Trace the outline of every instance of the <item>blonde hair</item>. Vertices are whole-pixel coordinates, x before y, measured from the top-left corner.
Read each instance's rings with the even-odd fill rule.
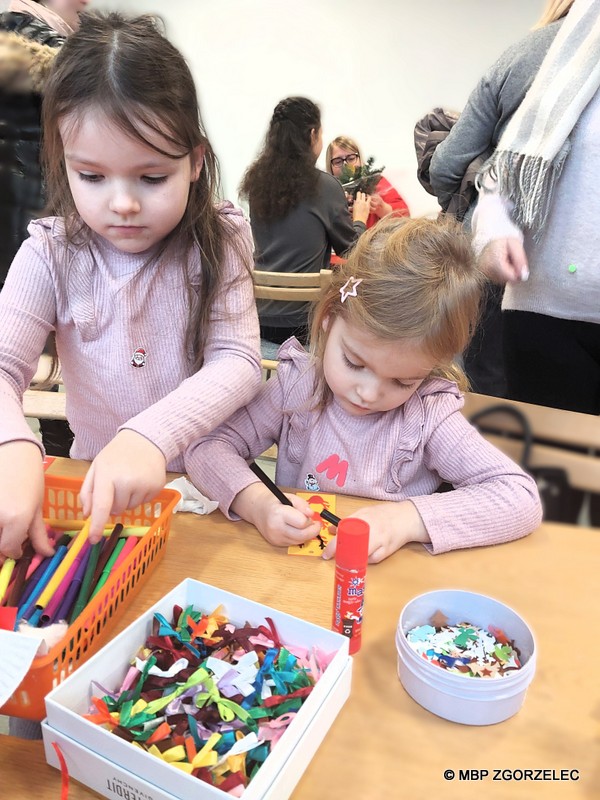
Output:
[[[362,156],[361,151],[356,141],[349,137],[345,136],[339,136],[332,140],[329,144],[326,151],[326,170],[329,174],[333,174],[330,163],[332,156],[333,147],[338,147],[348,151],[358,153],[362,165]]]
[[[548,0],[548,1],[542,15],[533,27],[533,30],[541,28],[566,16],[573,4],[574,0]]]
[[[466,376],[453,359],[466,348],[477,323],[485,278],[476,265],[469,238],[464,232],[462,226],[451,218],[442,219],[385,217],[360,237],[344,265],[333,273],[332,281],[314,309],[311,334],[311,351],[317,374],[315,393],[318,407],[323,408],[332,396],[324,378],[322,364],[330,326],[323,323],[341,317],[347,324],[358,327],[382,341],[415,341],[428,352],[438,365],[431,375],[455,381],[462,390],[469,388]],[[360,282],[356,296],[349,296],[343,303],[340,290],[351,277]]]

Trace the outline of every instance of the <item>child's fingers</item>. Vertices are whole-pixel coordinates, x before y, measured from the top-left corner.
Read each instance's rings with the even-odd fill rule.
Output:
[[[43,520],[41,512],[38,512],[34,518],[29,530],[29,537],[34,550],[38,553],[44,556],[52,556],[54,553],[54,549],[49,539],[46,526]]]
[[[286,526],[285,533],[287,540],[287,544],[292,545],[304,543],[314,538],[319,532],[321,528],[320,524],[314,523],[309,523],[308,526],[301,528],[293,526]]]
[[[385,559],[389,554],[384,546],[377,546],[373,552],[369,554],[368,561],[369,564],[374,564],[379,563]]]
[[[336,550],[337,538],[335,535],[328,543],[322,554],[321,554],[323,559],[328,560],[332,559],[335,555]]]
[[[110,481],[98,484],[94,484],[93,491],[91,495],[89,540],[92,545],[102,540],[105,527],[109,519],[115,501],[114,492],[114,486]]]
[[[306,518],[308,520],[312,521],[314,517],[314,511],[306,500],[295,495],[287,495],[290,499],[292,503],[294,508],[302,513]]]
[[[20,524],[16,523],[5,524],[0,532],[0,559],[3,563],[7,558],[18,559],[22,556],[22,546],[26,536],[26,532]]]

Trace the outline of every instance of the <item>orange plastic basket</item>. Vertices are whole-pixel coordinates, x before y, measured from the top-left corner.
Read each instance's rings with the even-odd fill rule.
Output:
[[[28,673],[12,696],[0,709],[0,713],[32,720],[42,720],[45,716],[44,696],[97,651],[117,623],[122,612],[154,569],[164,552],[169,533],[173,510],[180,498],[179,492],[164,488],[152,501],[111,519],[112,524],[120,522],[125,526],[150,526],[148,531],[125,560],[118,572],[110,578],[69,627],[63,639],[49,650],[47,655],[35,658]],[[82,519],[82,511],[78,498],[83,479],[45,475],[44,518],[67,520]]]

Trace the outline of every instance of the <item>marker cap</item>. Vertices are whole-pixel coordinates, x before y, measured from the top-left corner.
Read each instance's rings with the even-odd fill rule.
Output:
[[[368,561],[369,525],[363,520],[350,517],[341,520],[338,526],[337,533],[336,555],[335,557],[336,565],[346,569],[361,569],[365,567]]]

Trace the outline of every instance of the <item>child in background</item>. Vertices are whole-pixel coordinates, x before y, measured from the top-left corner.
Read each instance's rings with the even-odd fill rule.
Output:
[[[307,475],[316,476],[320,492],[358,495],[386,502],[365,506],[352,515],[370,523],[369,561],[379,562],[408,542],[419,541],[432,553],[508,541],[531,533],[541,522],[541,506],[535,482],[506,456],[488,443],[462,415],[461,374],[452,357],[463,350],[476,323],[483,278],[474,265],[470,242],[455,222],[388,217],[362,236],[317,306],[312,327],[310,356],[292,338],[280,348],[277,373],[251,402],[186,453],[186,466],[196,485],[216,500],[228,518],[240,517],[254,524],[271,544],[283,546],[305,542],[320,530],[306,501],[289,494],[294,508],[280,504],[249,469],[246,462],[278,443],[276,483],[305,490]],[[436,494],[443,481],[451,483],[455,490]],[[335,537],[323,553],[325,559],[334,555]]]
[[[54,329],[67,397],[67,414],[75,436],[71,456],[93,461],[81,491],[84,514],[92,517],[90,541],[99,541],[108,516],[147,501],[165,485],[166,469],[182,470],[184,449],[252,398],[260,383],[259,333],[251,276],[252,235],[240,211],[225,203],[217,203],[218,170],[216,158],[202,126],[193,79],[182,54],[166,39],[150,16],[128,19],[115,13],[83,16],[80,29],[64,44],[46,88],[43,112],[45,169],[50,206],[56,216],[34,221],[12,265],[0,299],[0,557],[18,557],[27,534],[40,554],[52,553],[42,520],[43,476],[41,446],[23,418],[22,396],[32,377],[49,332]]]
[[[371,227],[381,218],[394,211],[399,216],[410,216],[408,205],[386,178],[382,174],[374,191],[369,197],[370,210],[366,225],[367,229]],[[326,152],[326,170],[331,174],[339,179],[342,174],[345,165],[353,169],[363,166],[362,155],[356,141],[346,136],[337,136],[328,146]]]

